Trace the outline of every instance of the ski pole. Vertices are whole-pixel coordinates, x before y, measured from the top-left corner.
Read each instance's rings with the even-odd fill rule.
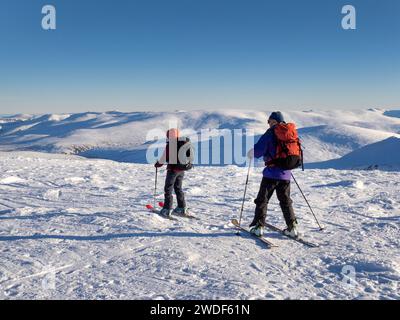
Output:
[[[293,173],[291,175],[297,186],[306,202],[309,208],[317,223],[321,231],[325,228],[321,226],[312,208],[304,194],[302,190],[294,176]]]
[[[156,208],[156,198],[157,188],[158,172],[158,167],[156,167],[155,181],[154,196],[154,208]]]
[[[244,206],[247,190],[249,179],[250,172],[251,166],[251,158],[250,160],[247,175],[246,180],[244,193],[242,203],[240,214],[239,222],[239,226],[241,226],[241,223]],[[239,230],[237,234],[241,233],[239,232]]]

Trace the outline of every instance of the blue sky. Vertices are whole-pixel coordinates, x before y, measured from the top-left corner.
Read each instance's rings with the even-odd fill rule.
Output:
[[[241,108],[264,109],[299,109],[366,108],[373,107],[394,108],[400,106],[400,0],[352,0],[348,1],[330,0],[279,1],[257,0],[105,0],[101,1],[87,0],[0,0],[0,113],[16,113],[71,112],[115,110],[155,110]],[[57,31],[44,31],[41,27],[41,9],[44,4],[53,4],[57,10]],[[353,4],[357,11],[357,30],[342,30],[341,25],[341,7],[347,4]]]

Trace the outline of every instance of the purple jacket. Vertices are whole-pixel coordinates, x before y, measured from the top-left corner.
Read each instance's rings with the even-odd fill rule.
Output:
[[[273,128],[269,128],[266,132],[258,141],[254,147],[254,155],[257,159],[263,157],[264,161],[268,161],[273,159],[275,157],[277,144],[276,139]],[[270,179],[283,180],[291,181],[291,170],[284,170],[277,167],[266,167],[263,172],[263,176]]]

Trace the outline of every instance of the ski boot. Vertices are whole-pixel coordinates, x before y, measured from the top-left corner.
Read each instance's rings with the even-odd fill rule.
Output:
[[[298,230],[298,225],[297,221],[294,221],[291,226],[283,230],[283,233],[288,236],[296,239],[300,237],[300,234]]]
[[[171,215],[172,210],[170,209],[163,208],[160,212],[160,216],[161,215],[168,218],[172,216]]]
[[[262,237],[264,232],[264,226],[260,225],[262,224],[257,223],[255,226],[251,227],[249,231],[253,234],[258,237]]]
[[[184,216],[189,214],[189,212],[187,208],[182,208],[178,207],[174,209],[173,212],[174,213],[178,215],[180,215]]]

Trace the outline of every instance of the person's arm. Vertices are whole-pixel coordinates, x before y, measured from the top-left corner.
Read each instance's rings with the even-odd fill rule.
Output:
[[[168,145],[164,150],[163,154],[162,155],[159,160],[155,163],[155,167],[162,167],[167,161]]]
[[[254,146],[254,157],[256,158],[260,158],[266,155],[267,150],[271,140],[271,133],[269,129],[258,141]]]
[[[167,148],[165,148],[163,153],[161,157],[158,162],[162,164],[165,164],[167,161]]]

